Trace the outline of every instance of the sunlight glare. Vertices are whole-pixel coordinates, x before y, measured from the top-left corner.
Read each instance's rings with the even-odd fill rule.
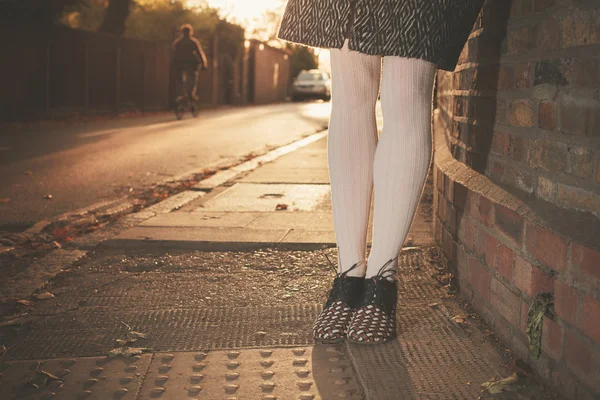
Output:
[[[265,11],[277,9],[281,4],[281,0],[254,0],[250,1],[246,0],[207,0],[208,4],[213,7],[219,8],[223,10],[224,14],[229,16],[240,22],[249,22],[257,18],[260,18],[265,12]],[[198,3],[202,0],[188,0],[188,5],[192,6],[196,3]]]

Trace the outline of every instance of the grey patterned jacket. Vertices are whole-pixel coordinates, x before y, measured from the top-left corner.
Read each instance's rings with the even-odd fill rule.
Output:
[[[278,37],[284,40],[313,47],[328,48],[342,48],[345,38],[349,37],[349,49],[372,55],[396,56],[422,59],[434,63],[441,69],[453,71],[461,51],[471,31],[483,4],[484,0],[289,0],[279,30]]]

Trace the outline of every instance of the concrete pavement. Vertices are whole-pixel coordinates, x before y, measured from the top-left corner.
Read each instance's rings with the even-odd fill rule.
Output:
[[[209,196],[205,196],[172,213],[156,216],[117,236],[109,244],[117,246],[129,246],[154,244],[169,247],[187,247],[194,248],[200,243],[240,246],[262,245],[266,243],[308,248],[314,246],[335,246],[335,238],[333,226],[325,136],[254,170],[245,171],[243,167],[222,172],[227,181]],[[428,204],[423,203],[419,211],[423,217],[415,220],[407,240],[410,245],[432,245],[432,225],[425,215]],[[196,188],[211,187],[205,182],[200,182]],[[372,224],[371,220],[368,238],[370,244]]]
[[[338,345],[313,345],[310,330],[334,275],[324,256],[336,259],[326,155],[326,136],[320,135],[264,158],[217,174],[181,196],[189,201],[135,214],[128,219],[138,223],[103,239],[98,247],[43,288],[55,296],[47,300],[30,299],[27,313],[0,325],[0,345],[7,347],[0,355],[0,391],[10,399],[303,399],[485,399],[556,399],[521,368],[518,381],[505,387],[513,391],[492,395],[481,390],[483,382],[510,377],[516,369],[514,359],[448,285],[449,276],[432,245],[431,216],[431,181],[427,187],[399,263],[398,339],[382,346]]]

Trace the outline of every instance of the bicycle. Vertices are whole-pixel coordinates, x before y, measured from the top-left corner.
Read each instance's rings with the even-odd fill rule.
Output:
[[[189,77],[189,71],[182,71],[181,81],[184,92],[184,94],[177,97],[176,101],[175,110],[175,115],[177,120],[181,120],[186,112],[189,111],[195,119],[199,113],[199,105],[198,100],[196,96],[194,96],[198,79],[197,75],[194,81],[195,85],[191,90],[187,90],[187,84]],[[195,74],[199,74],[196,71]]]

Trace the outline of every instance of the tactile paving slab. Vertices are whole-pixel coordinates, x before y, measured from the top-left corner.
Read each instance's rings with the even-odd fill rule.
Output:
[[[146,354],[132,359],[100,357],[8,362],[0,364],[0,389],[3,399],[12,400],[87,399],[101,400],[108,399],[162,399],[167,400],[204,399],[293,400],[364,399],[363,395],[342,345],[319,345],[312,347],[288,348],[268,348],[237,350]]]
[[[45,317],[34,323],[32,331],[7,351],[5,359],[31,359],[73,356],[87,356],[104,355],[115,346],[115,340],[126,336],[128,326],[137,331],[145,333],[148,339],[144,346],[156,351],[191,351],[195,350],[271,346],[295,346],[313,343],[311,327],[322,306],[318,304],[301,304],[288,306],[274,307],[209,308],[111,312],[107,311],[79,312],[71,312],[49,317]]]
[[[352,399],[363,399],[362,395],[342,346],[323,346],[314,347],[255,349],[189,353],[156,354],[151,363],[148,374],[141,391],[140,398],[159,398],[167,400],[177,400],[190,398],[221,399],[307,400],[343,398]]]
[[[117,358],[99,357],[6,362],[0,363],[0,398],[8,400],[48,400],[52,399],[85,400],[95,400],[118,399],[122,400],[137,399],[152,356],[148,354],[134,358]]]
[[[448,297],[445,289],[439,286],[430,276],[436,272],[433,266],[427,262],[423,250],[402,254],[399,260],[398,296],[399,300],[397,312],[398,338],[382,346],[348,345],[348,353],[354,364],[367,398],[380,400],[387,399],[417,400],[424,399],[450,400],[477,399],[481,394],[480,384],[494,377],[506,376],[508,372],[503,366],[503,360],[494,348],[477,331],[471,330],[469,334],[458,324],[452,320],[451,314],[440,299]]]

